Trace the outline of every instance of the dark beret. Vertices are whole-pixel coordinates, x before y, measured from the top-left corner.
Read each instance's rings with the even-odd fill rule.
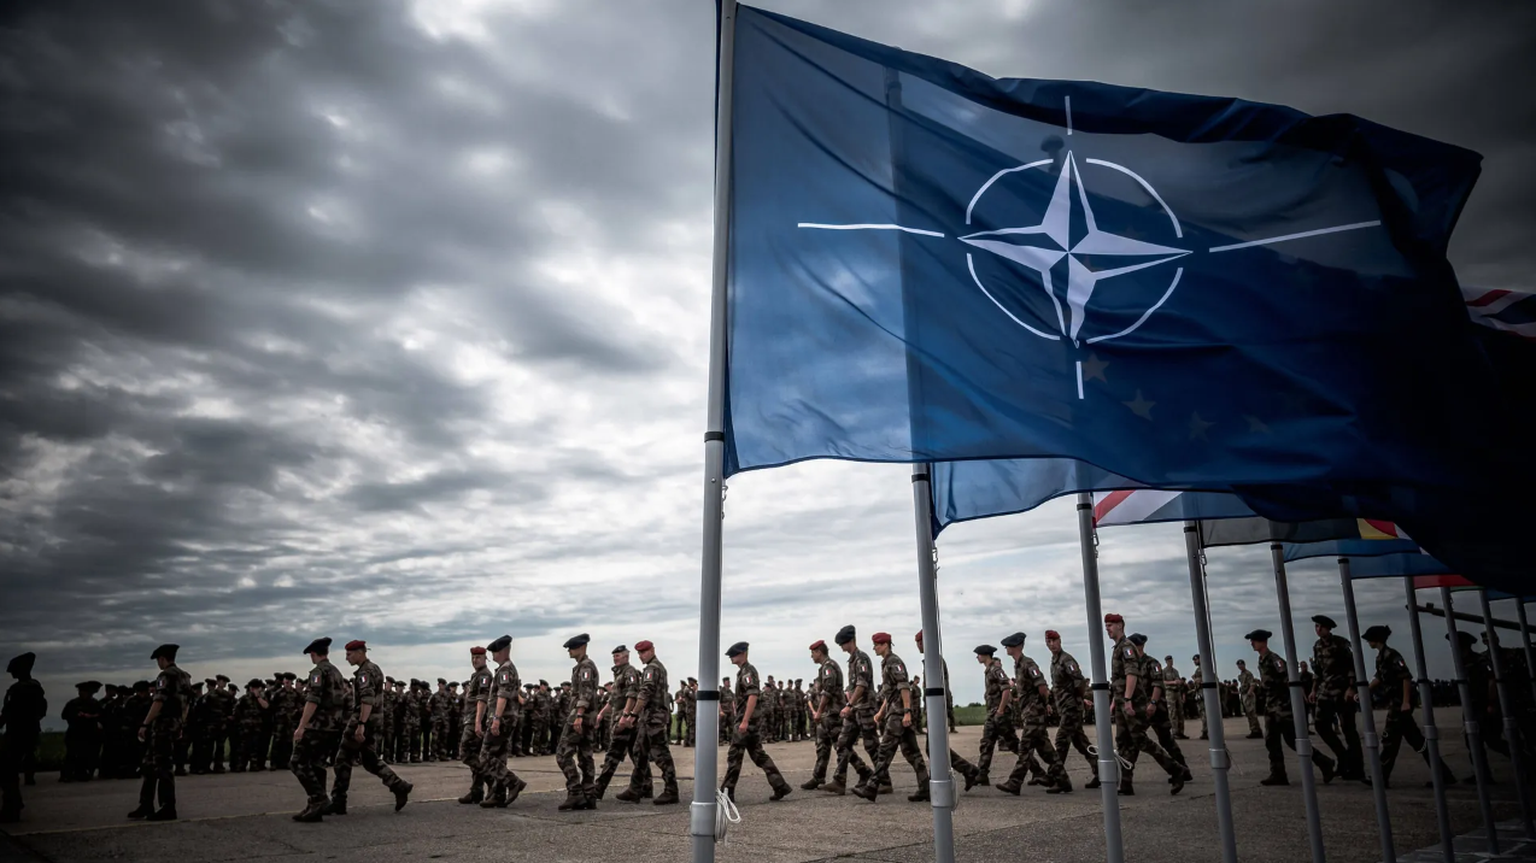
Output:
[[[1144,646],[1148,638],[1144,634],[1138,633],[1132,633],[1127,637],[1129,641],[1138,646]]]
[[[1459,629],[1456,633],[1458,643],[1463,647],[1471,648],[1477,643],[1476,637],[1469,632]],[[1449,640],[1451,634],[1447,633],[1445,637]]]
[[[1016,632],[1005,637],[1001,640],[1001,644],[1005,647],[1013,647],[1022,646],[1026,640],[1026,635],[1022,632]]]
[[[265,684],[263,680],[259,679],[252,679],[246,684],[247,688],[264,688]]]
[[[989,644],[983,644],[974,648],[974,652],[978,655],[994,656],[996,652],[996,647]]]
[[[24,675],[29,675],[34,666],[36,657],[34,653],[30,652],[26,652],[11,659],[8,664],[7,669],[7,674]]]
[[[1315,623],[1329,629],[1337,629],[1337,624],[1333,619],[1325,615],[1319,615],[1312,616],[1311,620]]]
[[[625,653],[629,652],[626,645],[620,644],[614,648],[611,652],[613,654]]]
[[[155,660],[163,656],[174,663],[175,659],[179,650],[179,645],[167,643],[159,646],[151,654],[150,659]]]
[[[854,640],[856,636],[856,631],[854,625],[845,625],[835,634],[834,639],[835,643],[842,645]]]
[[[486,645],[486,650],[491,653],[499,652],[508,648],[511,645],[513,638],[509,635],[504,634]]]
[[[590,642],[590,636],[586,633],[582,633],[567,640],[563,645],[564,649],[569,650],[584,646]]]
[[[215,678],[216,681],[227,683],[230,682],[230,678],[222,674],[218,674]]]
[[[323,637],[313,640],[302,652],[305,654],[311,654],[328,655],[329,647],[332,641],[331,637]]]
[[[1376,625],[1368,628],[1362,636],[1365,641],[1379,641],[1384,642],[1390,637],[1391,633],[1390,627],[1383,625]]]
[[[725,653],[728,658],[748,652],[749,646],[748,642],[737,642],[729,647]]]
[[[442,678],[438,678],[436,682],[440,685],[446,685],[447,683],[446,679]]]
[[[87,681],[76,684],[76,688],[80,690],[92,693],[99,691],[103,686],[100,682],[92,680],[93,681]]]
[[[538,682],[540,686],[548,687],[550,684],[545,680],[542,679]]]
[[[1254,641],[1267,641],[1272,638],[1273,633],[1267,630],[1261,629],[1257,629],[1252,631],[1244,636],[1245,640]]]
[[[145,680],[135,681],[131,688],[136,692],[149,690],[151,685],[149,681]]]

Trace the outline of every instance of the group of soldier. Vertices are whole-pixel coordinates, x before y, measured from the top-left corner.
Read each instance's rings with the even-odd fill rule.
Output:
[[[345,645],[350,681],[329,661],[330,638],[317,639],[304,649],[314,668],[304,676],[283,672],[247,682],[243,696],[221,675],[197,685],[176,664],[177,644],[156,648],[157,678],[122,687],[83,683],[61,714],[69,726],[61,781],[137,776],[141,779],[140,804],[129,818],[176,819],[175,776],[223,771],[226,745],[232,772],[290,769],[308,795],[298,822],[345,814],[352,767],[360,763],[405,805],[412,785],[393,772],[390,764],[455,759],[470,767],[470,788],[458,802],[496,809],[513,803],[527,785],[507,766],[510,756],[553,753],[567,782],[562,810],[595,809],[619,769],[629,762],[628,784],[615,800],[677,804],[677,776],[668,745],[694,746],[700,689],[691,677],[674,693],[651,641],[635,643],[638,667],[624,644],[612,649],[612,680],[603,682],[582,633],[563,645],[575,665],[568,683],[523,683],[510,657],[510,635],[471,649],[466,681],[397,681],[382,674],[359,639]],[[777,801],[793,790],[763,748],[767,742],[815,740],[817,758],[803,789],[874,800],[893,790],[888,771],[899,750],[918,780],[912,802],[929,799],[929,770],[919,745],[924,691],[882,631],[871,636],[880,674],[850,624],[832,638],[847,664],[840,665],[823,639],[808,646],[817,673],[809,681],[760,679],[743,641],[725,652],[737,669],[718,692],[720,743],[729,746],[722,790],[733,798],[746,757],[764,771]],[[984,680],[986,714],[975,764],[951,750],[950,765],[968,790],[991,783],[992,759],[1000,747],[1017,758],[998,791],[1018,795],[1027,782],[1055,795],[1074,790],[1065,766],[1074,748],[1084,759],[1098,788],[1098,767],[1083,727],[1094,718],[1087,680],[1056,631],[1046,630],[1047,667],[1025,654],[1022,631],[1000,639],[1011,670],[989,643],[973,648]],[[1300,679],[1305,711],[1331,756],[1314,748],[1311,757],[1326,784],[1336,777],[1368,782],[1355,716],[1362,701],[1386,707],[1380,755],[1388,779],[1403,741],[1429,759],[1415,715],[1420,695],[1402,656],[1387,644],[1391,629],[1373,625],[1362,637],[1376,651],[1374,679],[1356,681],[1351,645],[1326,615],[1316,615],[1312,667]],[[1110,692],[1121,769],[1118,793],[1132,796],[1138,756],[1149,755],[1176,795],[1193,777],[1181,748],[1185,717],[1198,712],[1207,738],[1200,657],[1189,679],[1146,652],[1146,636],[1128,632],[1122,615],[1107,614],[1104,631],[1112,642]],[[1287,785],[1284,747],[1296,748],[1287,661],[1268,646],[1273,634],[1260,628],[1245,636],[1256,653],[1257,676],[1241,658],[1233,688],[1254,737],[1263,737],[1271,766],[1263,785]],[[17,681],[5,695],[1,820],[16,820],[22,807],[17,777],[27,770],[47,708],[28,653],[13,659],[6,669]],[[1457,645],[1468,677],[1471,716],[1483,718],[1484,741],[1493,751],[1520,758],[1503,737],[1490,655],[1463,632]],[[1522,652],[1500,650],[1526,758],[1536,715]],[[1443,762],[1435,766],[1449,783],[1457,780]],[[652,764],[661,775],[662,791],[655,793]],[[946,724],[955,729],[952,699]],[[850,766],[859,780],[848,787]]]

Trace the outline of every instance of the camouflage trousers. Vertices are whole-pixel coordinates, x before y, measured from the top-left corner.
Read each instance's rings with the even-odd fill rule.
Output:
[[[1169,718],[1174,735],[1184,735],[1185,731],[1184,726],[1185,719],[1184,704],[1184,693],[1182,689],[1169,691],[1167,697]]]
[[[855,751],[854,743],[861,739],[864,748],[872,763],[878,759],[879,741],[872,709],[853,709],[843,720],[836,746],[837,760],[834,776],[836,782],[845,783],[850,762],[862,781],[866,779],[872,770]]]
[[[265,764],[266,741],[261,724],[258,722],[239,725],[238,741],[231,754],[231,769],[242,772],[247,769],[263,769]]]
[[[355,737],[356,721],[349,723],[342,736],[339,751],[335,756],[332,798],[345,799],[349,790],[352,770],[355,765],[360,763],[367,772],[379,778],[384,786],[393,790],[404,782],[388,765],[384,764],[377,749],[377,726],[373,723],[364,724],[364,741],[358,742]]]
[[[295,727],[291,722],[274,722],[272,737],[272,744],[270,752],[270,765],[275,770],[287,770],[293,750],[292,735]]]
[[[181,736],[181,728],[177,722],[158,720],[147,733],[147,742],[141,767],[143,776],[140,793],[140,806],[147,809],[154,800],[158,789],[158,799],[161,807],[175,808],[176,796],[174,770],[177,744]]]
[[[1265,743],[1269,758],[1272,774],[1284,775],[1286,771],[1283,746],[1289,746],[1292,750],[1296,749],[1295,723],[1291,711],[1267,711],[1265,725]],[[1314,749],[1311,755],[1312,763],[1319,765],[1326,765],[1324,769],[1332,771],[1334,762],[1326,755]]]
[[[1386,712],[1382,734],[1380,757],[1384,777],[1390,778],[1401,743],[1406,740],[1411,748],[1424,753],[1427,761],[1426,743],[1422,731],[1415,721],[1413,712],[1396,709],[1401,705],[1395,705]]]
[[[761,738],[757,728],[750,726],[746,732],[740,731],[739,724],[733,731],[730,745],[727,756],[727,769],[722,785],[722,790],[735,790],[743,765],[743,756],[749,757],[753,763],[763,770],[770,784],[776,792],[788,790],[788,784],[779,771],[771,758],[763,748]]]
[[[664,716],[653,720],[638,731],[635,743],[637,765],[631,776],[629,789],[637,794],[650,787],[652,782],[651,763],[655,763],[661,774],[665,791],[677,794],[677,774],[668,743],[668,718]]]
[[[1181,750],[1173,733],[1172,726],[1168,711],[1163,708],[1159,708],[1150,721],[1148,728],[1162,748],[1169,753],[1170,757],[1184,768],[1188,770],[1188,763]]]
[[[633,775],[641,778],[634,784],[649,786],[651,782],[648,763],[644,753],[640,747],[640,729],[638,724],[633,724],[626,728],[620,726],[616,720],[612,725],[606,754],[599,774],[598,785],[605,788],[627,756],[634,765]]]
[[[421,726],[418,718],[417,720],[408,720],[403,723],[403,738],[397,741],[397,762],[419,760],[421,753]]]
[[[815,739],[817,756],[812,776],[819,782],[825,781],[830,760],[840,736],[843,722],[836,709],[830,709],[815,724]]]
[[[1038,715],[1026,716],[1019,740],[1018,758],[1008,780],[1009,785],[1023,786],[1031,767],[1031,761],[1037,758],[1044,765],[1046,772],[1046,781],[1055,784],[1066,779],[1063,760],[1057,758],[1055,748],[1051,742],[1043,711]]]
[[[1010,716],[999,718],[994,711],[989,711],[984,724],[979,744],[979,753],[977,767],[983,776],[988,775],[996,746],[1001,743],[1005,749],[1014,752],[1019,752],[1019,739]]]
[[[1084,730],[1084,718],[1082,712],[1080,710],[1059,712],[1060,720],[1055,739],[1056,758],[1064,770],[1069,749],[1075,748],[1088,762],[1096,779],[1098,775],[1098,761],[1090,752],[1088,740]]]
[[[483,735],[475,733],[473,718],[466,718],[462,723],[458,754],[460,761],[468,767],[477,784],[483,779],[480,758],[483,742]]]
[[[1147,721],[1145,715],[1145,704],[1133,705],[1134,709],[1130,716],[1125,712],[1123,700],[1116,699],[1113,709],[1117,733],[1115,743],[1119,756],[1129,763],[1130,767],[1123,767],[1123,781],[1129,782],[1133,777],[1136,762],[1141,752],[1149,754],[1170,776],[1182,775],[1183,769],[1159,744],[1147,736]]]
[[[902,714],[898,711],[892,711],[883,720],[883,733],[873,771],[873,781],[889,782],[889,769],[898,748],[905,759],[915,771],[919,792],[926,788],[929,778],[927,766],[921,750],[917,744],[915,728],[904,724]]]
[[[575,717],[573,713],[564,723],[555,753],[556,761],[565,777],[568,794],[595,797],[597,776],[593,753],[593,737],[596,731],[590,724],[590,718],[583,719],[582,731],[577,731],[573,724]]]
[[[1250,729],[1250,734],[1262,734],[1262,728],[1259,721],[1255,697],[1251,695],[1244,695],[1241,699],[1242,708]]]
[[[324,805],[328,800],[326,789],[326,760],[337,752],[341,731],[325,731],[308,729],[296,744],[290,762],[290,768],[307,794],[307,802],[312,805]]]
[[[508,755],[515,721],[515,717],[503,717],[499,733],[492,733],[492,727],[486,727],[478,758],[478,775],[485,783],[489,793],[505,793],[520,781],[519,777],[508,768]]]
[[[1355,706],[1343,696],[1331,697],[1318,697],[1315,721],[1317,737],[1333,751],[1343,771],[1351,776],[1363,775],[1363,754],[1355,718]],[[1343,741],[1339,739],[1342,730]]]
[[[450,721],[448,716],[442,716],[433,718],[432,729],[433,755],[439,760],[447,760],[452,756],[451,749],[455,741],[450,741]]]

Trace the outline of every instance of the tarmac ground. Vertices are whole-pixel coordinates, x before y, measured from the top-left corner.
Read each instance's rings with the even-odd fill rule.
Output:
[[[613,801],[627,773],[622,771],[596,812],[558,812],[565,782],[552,757],[516,758],[510,765],[529,787],[509,808],[488,810],[455,802],[468,786],[467,768],[458,763],[399,765],[395,769],[416,786],[408,806],[395,813],[391,794],[361,768],[354,769],[348,814],[307,825],[289,819],[305,802],[297,780],[287,771],[186,777],[178,780],[179,822],[135,823],[124,816],[137,805],[137,780],[60,784],[55,774],[38,775],[38,786],[25,788],[26,810],[0,837],[0,860],[69,863],[128,860],[185,863],[257,859],[274,862],[435,860],[510,863],[641,863],[689,860],[688,801],[692,794],[693,749],[674,747],[684,802],[667,807]],[[891,772],[897,791],[874,802],[799,789],[814,768],[813,742],[771,744],[766,749],[796,790],[784,801],[772,802],[763,773],[747,762],[736,794],[742,818],[717,849],[717,860],[763,863],[916,863],[933,859],[931,806],[905,800],[915,787],[913,772],[898,755]],[[1057,796],[1029,786],[1018,798],[984,786],[963,794],[952,818],[960,863],[1004,861],[1103,861],[1105,846],[1100,793],[1081,788],[1091,775],[1087,762],[1074,751],[1068,763],[1077,791]],[[1199,863],[1221,860],[1207,742],[1180,741],[1196,779],[1173,797],[1158,766],[1145,756],[1138,765],[1135,796],[1119,798],[1127,861]],[[1243,861],[1291,863],[1310,859],[1299,771],[1293,754],[1286,750],[1291,787],[1261,787],[1269,768],[1262,741],[1246,739],[1247,725],[1241,718],[1226,720],[1233,808],[1239,855]],[[1371,790],[1361,783],[1337,781],[1318,790],[1327,857],[1339,863],[1382,860]],[[1420,757],[1405,748],[1392,780],[1388,803],[1398,854],[1439,846],[1428,768]],[[1475,787],[1464,781],[1447,794],[1455,834],[1472,834],[1483,829]],[[1461,736],[1458,708],[1436,712],[1447,760],[1463,780],[1472,773]],[[1491,756],[1495,820],[1520,818],[1510,762]],[[981,728],[967,725],[952,737],[959,752],[974,762]],[[994,784],[1005,779],[1016,757],[1000,751],[991,771]],[[1468,850],[1466,859],[1488,859]],[[1198,719],[1186,730],[1198,735]]]

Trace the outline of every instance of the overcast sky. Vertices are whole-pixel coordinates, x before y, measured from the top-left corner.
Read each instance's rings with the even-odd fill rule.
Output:
[[[509,632],[524,678],[569,679],[563,640],[586,631],[602,666],[612,645],[652,638],[675,679],[696,673],[701,473],[710,261],[714,10],[710,0],[609,3],[562,1],[6,3],[0,43],[0,654],[34,650],[56,714],[78,679],[126,682],[151,675],[156,643],[182,643],[182,664],[197,676],[302,670],[312,637],[367,638],[388,675],[465,677],[468,647]],[[1490,287],[1536,287],[1533,64],[1536,5],[1504,2],[1078,3],[783,0],[768,8],[1005,76],[1084,79],[1284,103],[1312,113],[1347,112],[1481,151],[1487,161],[1451,249],[1463,281]],[[811,676],[804,646],[852,621],[862,635],[890,629],[910,663],[918,621],[908,468],[819,462],[734,477],[727,500],[723,640],[749,640],[762,674]],[[959,701],[981,697],[970,648],[1022,629],[1036,658],[1051,627],[1086,664],[1087,640],[1074,515],[1060,500],[1027,515],[951,527],[940,540],[945,641]],[[1187,673],[1194,642],[1181,532],[1172,526],[1105,530],[1101,546],[1104,601]],[[1212,551],[1212,597],[1222,677],[1233,677],[1248,628],[1279,628],[1265,549]],[[1293,568],[1293,598],[1309,654],[1311,613],[1343,614],[1331,561]],[[1400,583],[1361,586],[1362,615],[1408,634]],[[1428,618],[1435,673],[1447,674],[1442,621]]]

